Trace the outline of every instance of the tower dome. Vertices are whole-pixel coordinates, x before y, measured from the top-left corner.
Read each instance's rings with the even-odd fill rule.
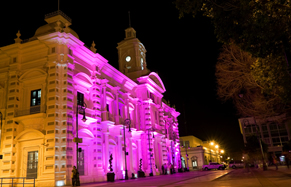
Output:
[[[74,36],[79,39],[79,37],[76,32],[69,27],[71,24],[71,19],[65,14],[62,11],[58,10],[58,11],[45,15],[45,20],[47,23],[47,24],[42,26],[37,29],[33,37],[34,38],[51,33],[56,32],[56,27],[59,27],[61,32],[61,30],[66,30],[67,33],[71,33]]]

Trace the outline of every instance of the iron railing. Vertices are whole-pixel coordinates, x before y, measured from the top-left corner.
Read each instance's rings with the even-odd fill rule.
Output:
[[[39,113],[44,113],[45,111],[45,106],[38,105],[36,106],[32,106],[29,108],[24,109],[20,110],[16,109],[18,110],[15,110],[15,117],[21,116],[34,114]]]
[[[25,184],[33,184],[33,187],[35,187],[35,178],[18,177],[17,177],[13,177],[15,178],[0,178],[0,183],[1,187],[6,186],[4,185],[9,185],[9,186],[11,185],[12,187],[16,184],[22,184],[23,187],[25,187]],[[26,180],[33,180],[33,182],[30,182]],[[4,180],[8,180],[8,182],[6,181]]]
[[[72,23],[72,21],[70,17],[69,17],[64,13],[60,10],[53,12],[45,15],[45,19],[47,19],[55,16],[60,15],[64,17],[66,19],[71,23]]]

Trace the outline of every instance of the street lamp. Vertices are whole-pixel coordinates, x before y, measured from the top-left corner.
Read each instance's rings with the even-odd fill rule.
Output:
[[[123,128],[124,132],[124,145],[125,159],[125,180],[128,180],[128,177],[127,164],[126,156],[128,155],[128,152],[126,152],[126,141],[125,132],[125,128],[128,124],[129,128],[129,132],[131,132],[130,126],[131,122],[130,119],[125,119]]]
[[[262,156],[263,166],[263,170],[267,170],[267,167],[265,161],[264,154],[262,146],[262,142],[260,136],[257,134],[259,133],[258,126],[256,123],[256,121],[255,117],[253,117],[255,125],[254,123],[254,125],[256,128],[256,134],[260,144],[260,147]],[[246,128],[246,126],[253,126],[251,125],[250,125],[248,120],[244,120],[243,122],[244,124],[244,128]]]
[[[152,148],[150,146],[150,131],[154,131],[155,130],[152,126],[152,128],[149,128],[148,131],[148,136],[149,144],[150,158],[150,164],[151,168],[150,166],[150,172],[149,176],[153,176],[152,164],[151,159],[152,161]],[[154,139],[154,135],[153,133],[153,137]]]
[[[77,99],[76,116],[76,138],[74,138],[74,142],[76,142],[76,159],[77,171],[79,168],[78,169],[79,163],[79,152],[81,152],[78,147],[78,144],[83,142],[81,138],[79,140],[78,133],[78,119],[79,109],[82,112],[83,116],[82,121],[85,122],[87,120],[85,114],[85,110],[87,107],[86,103],[79,98],[79,99]],[[76,186],[80,186],[80,182],[79,175],[77,175]]]
[[[188,153],[187,152],[188,146],[189,145],[185,143],[186,159],[187,161],[187,167],[185,171],[189,171],[188,158]]]

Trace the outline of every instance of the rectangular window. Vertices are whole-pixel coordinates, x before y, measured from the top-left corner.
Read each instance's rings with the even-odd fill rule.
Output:
[[[262,125],[262,131],[268,131],[267,125]]]
[[[83,106],[84,104],[84,94],[79,92],[77,92],[77,105]]]
[[[154,98],[154,94],[150,92],[150,100],[151,98],[153,102],[155,102]]]
[[[119,107],[119,116],[121,116],[121,109]]]
[[[106,104],[106,109],[109,113],[109,104]]]
[[[85,171],[84,173],[85,168],[84,165],[85,161],[84,163],[85,159],[84,161],[84,149],[82,149],[82,151],[77,153],[79,154],[78,157],[79,157],[78,162],[78,167],[77,168],[79,172],[79,175],[84,175]]]
[[[185,145],[186,147],[190,147],[189,141],[185,141]]]
[[[31,106],[36,106],[41,104],[41,89],[37,90],[35,90],[31,91]]]
[[[37,174],[38,162],[38,151],[31,151],[33,152],[28,152],[27,163],[27,173],[26,177],[29,178],[37,178]]]

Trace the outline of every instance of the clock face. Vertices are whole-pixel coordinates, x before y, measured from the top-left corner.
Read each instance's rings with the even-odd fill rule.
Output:
[[[128,56],[125,58],[126,62],[128,62],[132,59],[130,58],[132,57]]]

